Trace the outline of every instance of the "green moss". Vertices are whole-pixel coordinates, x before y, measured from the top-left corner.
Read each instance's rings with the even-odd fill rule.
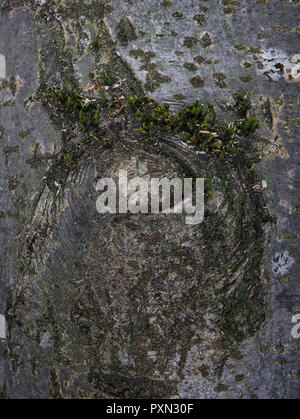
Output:
[[[130,50],[129,54],[136,59],[142,59],[140,60],[144,63],[149,63],[152,59],[156,57],[156,54],[152,51],[146,51],[146,52],[140,49],[133,49],[131,50]]]
[[[224,7],[223,10],[224,14],[229,15],[236,13],[236,9],[232,7]]]
[[[172,16],[176,19],[181,19],[183,17],[183,13],[177,11],[173,13]]]
[[[150,71],[148,73],[146,77],[145,89],[148,91],[153,92],[158,88],[161,84],[170,82],[171,78],[158,72],[158,71],[154,68]]]
[[[75,88],[71,82],[67,82],[65,86],[62,89],[58,87],[51,87],[43,92],[42,100],[46,105],[50,101],[54,102],[60,111],[79,122],[80,128],[84,131],[98,127],[98,120],[99,110],[96,103],[89,102],[85,105],[84,98],[81,94],[77,92]]]
[[[15,146],[4,146],[2,150],[5,157],[5,164],[8,165],[9,160],[9,156],[14,153],[17,153],[19,150],[19,146],[17,145]]]
[[[0,138],[1,140],[4,136],[5,130],[3,126],[1,124],[0,127]]]
[[[102,74],[101,80],[102,78],[102,83],[106,86],[111,86],[116,83],[117,79],[113,76],[108,74],[104,74],[103,76]]]
[[[271,38],[271,35],[267,33],[260,33],[258,34],[257,35],[257,39],[261,40]]]
[[[196,76],[191,79],[190,80],[191,83],[194,88],[199,88],[204,86],[204,80],[198,75]]]
[[[76,157],[74,156],[70,153],[66,153],[65,155],[64,153],[64,161],[66,166],[71,170],[75,170],[77,168],[78,164]]]
[[[10,191],[12,191],[16,189],[20,183],[20,179],[19,179],[15,176],[14,176],[10,178],[8,183],[8,187]]]
[[[273,128],[273,117],[271,108],[271,104],[269,99],[269,97],[263,105],[262,108],[262,112],[265,119],[267,125],[270,130]]]
[[[238,130],[245,136],[247,137],[252,136],[255,132],[260,126],[260,125],[259,121],[255,118],[250,116],[249,118],[237,123]]]
[[[210,36],[209,33],[205,33],[201,39],[200,41],[200,45],[205,49],[212,47],[213,44]]]
[[[239,51],[246,51],[247,48],[245,48],[247,47],[241,44],[237,44],[233,47]]]
[[[136,59],[140,58],[140,56],[141,58],[143,54],[143,50],[139,49],[131,49],[129,53],[129,55],[135,58]]]
[[[184,95],[180,93],[176,93],[178,94],[174,94],[173,96],[175,100],[182,101],[188,98]]]
[[[203,26],[207,24],[205,17],[203,14],[197,14],[192,18],[201,26]]]
[[[196,38],[192,37],[185,37],[184,42],[184,44],[183,45],[188,48],[191,48],[196,45],[198,41],[197,40]]]
[[[198,101],[184,108],[176,114],[170,113],[168,104],[160,105],[152,99],[146,97],[142,98],[129,97],[128,101],[135,113],[136,118],[140,121],[141,125],[140,131],[143,135],[150,136],[152,131],[156,129],[165,132],[180,135],[183,141],[195,145],[198,149],[218,153],[223,152],[235,154],[235,138],[234,129],[229,127],[226,123],[218,120],[213,106],[209,104],[205,105]]]
[[[143,53],[143,57],[142,61],[146,63],[146,62],[150,62],[151,60],[152,59],[156,57],[156,54],[152,51],[147,51]]]
[[[206,62],[205,58],[199,55],[198,55],[194,57],[194,61],[198,64],[200,65],[204,63],[206,63]]]
[[[256,65],[257,65],[257,68],[261,70],[264,69],[264,65],[262,61],[258,61]]]
[[[222,89],[227,87],[226,79],[226,75],[223,73],[214,73],[214,75],[213,75],[216,81],[217,82],[215,82],[218,87],[222,88]]]
[[[140,70],[144,70],[149,72],[153,72],[156,71],[157,67],[157,64],[153,63],[147,63],[143,64],[140,68]]]
[[[217,154],[222,153],[236,155],[237,149],[236,133],[246,136],[252,136],[259,127],[259,121],[248,115],[246,119],[233,122],[229,124],[224,121],[220,121],[217,117],[213,106],[209,104],[205,105],[198,101],[191,105],[187,106],[176,114],[170,112],[168,104],[159,105],[156,101],[147,97],[135,98],[137,97],[129,97],[128,101],[137,119],[141,123],[140,131],[146,138],[150,137],[153,130],[180,135],[182,140],[197,147],[198,149],[213,152]],[[244,116],[251,107],[251,102],[249,102],[249,94],[241,92],[235,95],[236,103],[236,107]],[[249,167],[258,161],[256,153],[249,153]],[[177,96],[178,100],[184,99],[182,96]]]
[[[246,116],[246,112],[250,110],[252,105],[251,104],[250,95],[251,94],[244,91],[240,91],[242,92],[239,92],[234,95],[235,101],[235,106],[242,116]]]
[[[92,43],[92,47],[95,49],[99,49],[100,47],[100,39],[98,35]]]
[[[168,0],[165,0],[161,2],[161,5],[165,7],[168,7],[172,5],[172,2]]]
[[[251,63],[247,61],[246,61],[242,64],[245,69],[250,69],[252,67],[252,63]]]
[[[242,75],[244,76],[240,76],[240,80],[245,83],[249,83],[252,79],[249,75]]]
[[[37,169],[42,165],[43,165],[47,162],[50,157],[51,159],[51,155],[42,153],[41,148],[39,143],[36,143],[34,146],[33,152],[29,155],[28,155],[26,159],[26,163],[31,167]]]
[[[262,53],[262,52],[261,48],[257,47],[250,47],[249,52],[253,54],[258,54]]]
[[[240,91],[234,95],[235,101],[235,107],[239,112],[241,116],[245,118],[243,121],[236,121],[237,128],[242,135],[246,136],[250,136],[254,134],[256,130],[260,127],[259,121],[255,118],[253,116],[249,116],[249,112],[252,106],[250,98],[250,94],[244,91]],[[256,158],[254,155],[253,163]]]
[[[137,38],[134,27],[127,17],[122,17],[119,22],[117,28],[117,35],[122,44],[126,45],[131,41],[136,39]]]
[[[18,134],[20,138],[25,139],[27,136],[27,131],[25,130],[20,130]],[[1,139],[1,135],[0,133],[0,137]]]
[[[186,62],[182,65],[189,71],[194,72],[197,70],[197,66],[194,63],[190,62]]]

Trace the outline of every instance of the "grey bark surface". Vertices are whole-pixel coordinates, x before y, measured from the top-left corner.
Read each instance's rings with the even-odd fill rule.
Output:
[[[299,286],[299,218],[300,214],[299,173],[299,84],[300,80],[299,1],[285,0],[256,1],[204,0],[143,1],[139,0],[81,1],[0,1],[0,53],[6,57],[6,78],[0,81],[0,313],[6,320],[6,339],[0,339],[0,398],[132,398],[147,397],[218,398],[298,398],[300,389],[299,340],[291,335],[293,315],[300,313]],[[167,146],[136,144],[129,117],[103,110],[101,116],[104,143],[87,143],[81,130],[56,111],[51,99],[45,104],[43,90],[47,84],[63,83],[69,75],[76,79],[80,88],[88,92],[93,82],[89,74],[93,73],[114,75],[117,87],[108,86],[104,93],[109,100],[130,94],[149,95],[160,103],[168,102],[174,111],[196,100],[212,102],[221,118],[234,117],[232,94],[242,90],[250,91],[254,113],[261,122],[259,136],[254,139],[262,157],[252,177],[228,163],[220,167],[206,155],[201,161],[184,150],[177,154]],[[102,217],[96,212],[95,180],[126,168],[136,175],[143,173],[143,162],[157,175],[185,174],[187,162],[199,173],[207,172],[214,181],[215,195],[208,206],[214,217],[200,230],[187,230],[182,218]],[[80,149],[79,167],[72,171],[63,165],[70,146]],[[234,312],[232,319],[233,332],[224,323],[229,322],[230,306]],[[270,214],[270,222],[263,222],[264,210]],[[242,295],[250,302],[241,308]],[[217,232],[221,242],[211,240]],[[225,183],[232,186],[228,197]],[[33,240],[34,248],[28,248],[28,241]],[[245,234],[240,237],[239,222]],[[236,212],[230,205],[236,201]]]

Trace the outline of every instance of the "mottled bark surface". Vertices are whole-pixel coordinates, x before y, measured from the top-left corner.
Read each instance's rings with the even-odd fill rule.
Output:
[[[299,1],[244,1],[218,0],[144,1],[140,0],[82,1],[2,0],[0,11],[0,53],[6,57],[6,78],[0,81],[0,183],[0,313],[6,319],[6,338],[0,340],[0,398],[140,398],[163,397],[207,398],[299,398],[299,341],[291,336],[292,316],[299,313],[299,164],[299,92],[300,70],[299,32]],[[230,121],[237,117],[232,96],[241,89],[251,93],[253,108],[250,112],[260,120],[260,130],[250,139],[239,136],[237,156],[200,153],[180,142],[176,136],[154,130],[149,141],[142,141],[137,122],[127,103],[128,96],[149,95],[160,103],[168,103],[174,112],[197,100],[213,103],[219,117]],[[203,176],[210,180],[210,194],[203,224],[191,227],[186,225],[184,215],[99,215],[96,210],[96,181],[103,177],[116,177],[119,169],[127,169],[130,176],[167,177]],[[95,105],[99,112],[94,120],[80,120],[60,106],[58,91],[71,82],[92,110]],[[248,165],[254,148],[263,158],[257,165]]]

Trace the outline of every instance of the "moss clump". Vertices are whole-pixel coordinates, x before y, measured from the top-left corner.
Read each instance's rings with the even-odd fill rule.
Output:
[[[269,97],[263,105],[262,108],[263,115],[265,119],[266,123],[270,130],[273,128],[273,116],[271,106],[271,104],[269,99]]]
[[[197,70],[197,66],[194,63],[190,62],[186,62],[182,65],[189,71],[194,72]]]
[[[203,26],[207,24],[207,22],[204,15],[202,14],[197,14],[192,18],[201,26]]]
[[[236,121],[237,128],[241,134],[245,136],[249,136],[253,135],[256,130],[260,127],[259,121],[248,113],[251,111],[252,106],[250,98],[250,94],[244,91],[240,91],[234,95],[235,103],[235,107],[243,118],[246,118],[242,121]]]
[[[223,10],[224,14],[228,15],[236,13],[236,9],[232,7],[224,7]]]
[[[132,49],[129,51],[129,55],[135,59],[137,60],[138,58],[142,57],[143,53],[143,50],[139,49]]]
[[[239,51],[246,51],[247,48],[245,48],[247,47],[241,44],[237,44],[233,46],[235,47],[234,48]]]
[[[152,59],[156,57],[156,54],[152,51],[144,51],[140,49],[132,49],[129,53],[130,55],[136,59],[140,59],[144,64],[149,63]]]
[[[250,69],[252,67],[252,63],[251,63],[247,61],[246,61],[242,64],[245,69]]]
[[[92,44],[91,44],[93,48],[97,50],[98,49],[100,48],[100,39],[98,35],[93,42],[92,41]]]
[[[2,151],[5,156],[5,163],[7,166],[8,162],[9,156],[14,153],[17,153],[19,150],[19,146],[17,145],[15,146],[7,146],[3,147]]]
[[[27,131],[25,130],[20,130],[18,134],[20,138],[25,139],[27,136]],[[0,130],[0,139],[1,137],[1,128]]]
[[[121,42],[123,45],[127,45],[130,41],[134,40],[137,38],[134,27],[127,17],[122,17],[119,22],[117,28],[117,34],[118,38]]]
[[[210,103],[205,105],[198,101],[184,108],[176,114],[170,113],[168,104],[159,105],[156,101],[147,97],[139,98],[129,97],[128,100],[131,107],[135,113],[136,118],[141,122],[140,132],[148,138],[153,130],[180,135],[183,141],[196,146],[199,150],[212,151],[218,153],[222,152],[234,154],[236,141],[234,131],[235,130],[231,128],[223,121],[219,121],[217,117],[213,106]]]
[[[240,76],[240,80],[245,83],[249,83],[252,79],[249,75],[243,75],[245,76]]]
[[[154,92],[161,84],[170,82],[171,78],[158,72],[155,68],[152,68],[147,75],[146,78],[145,88],[147,91]]]
[[[184,95],[180,93],[176,93],[178,94],[174,94],[173,96],[175,100],[182,101],[188,98]]]
[[[183,46],[184,45],[187,48],[191,48],[197,44],[198,40],[196,38],[192,37],[185,37],[184,42]]]
[[[148,72],[146,79],[145,87],[147,91],[154,92],[162,83],[166,83],[172,80],[169,77],[158,72],[157,68],[157,64],[150,62],[157,55],[152,51],[144,51],[140,49],[132,49],[129,54],[136,59],[140,59],[143,64],[140,68],[140,70],[144,70]]]
[[[243,91],[239,92],[234,95],[235,103],[235,107],[240,113],[243,117],[246,116],[247,111],[250,111],[251,107],[252,107],[250,97],[250,93],[244,92],[246,91]]]
[[[140,67],[140,70],[144,70],[149,72],[153,72],[157,70],[157,66],[158,67],[156,63],[153,63],[149,62],[144,64]]]
[[[70,153],[66,153],[65,155],[64,153],[64,162],[67,167],[71,170],[75,170],[76,169],[78,165],[77,158],[75,157]]]
[[[194,57],[194,61],[198,64],[200,65],[204,63],[206,63],[206,59],[203,57],[199,55],[198,55]]]
[[[237,122],[237,126],[239,131],[245,136],[247,137],[252,136],[255,132],[260,126],[260,125],[259,121],[255,118],[251,116],[250,117],[240,122]]]
[[[199,101],[182,109],[176,114],[170,113],[168,104],[159,105],[156,101],[147,97],[136,98],[131,96],[127,99],[129,104],[141,126],[139,129],[146,139],[150,137],[153,130],[180,135],[182,140],[197,147],[199,149],[208,152],[221,153],[221,152],[232,155],[236,155],[237,151],[237,145],[236,134],[239,133],[245,136],[253,135],[255,131],[259,128],[259,121],[254,118],[247,115],[245,120],[239,121],[235,120],[229,124],[224,121],[220,121],[217,117],[213,106],[208,103],[205,105]],[[236,106],[239,111],[246,115],[250,108],[248,99],[249,95],[242,92],[236,95]],[[251,157],[255,157],[252,152]]]
[[[200,41],[200,45],[205,49],[212,47],[213,44],[210,36],[209,33],[205,33],[201,39]]]
[[[183,13],[177,11],[173,13],[172,16],[176,19],[181,19],[183,17]]]
[[[226,75],[223,73],[214,73],[214,75],[213,75],[216,81],[217,82],[215,82],[218,87],[222,88],[222,89],[227,87],[226,79]]]
[[[258,34],[257,35],[257,39],[261,40],[268,39],[272,37],[269,33],[260,33]]]
[[[161,2],[161,5],[165,7],[168,7],[172,5],[172,2],[168,0],[165,0]]]
[[[3,126],[1,124],[0,127],[0,138],[1,140],[4,136],[5,130]]]
[[[77,92],[75,88],[71,82],[67,82],[63,88],[55,87],[51,87],[46,90],[43,94],[42,99],[46,105],[50,101],[54,102],[60,111],[79,122],[80,128],[84,131],[97,128],[98,124],[99,110],[97,104],[94,102],[89,101],[85,104],[84,98],[81,94]]]
[[[52,158],[51,154],[47,153],[43,154],[41,150],[41,147],[39,143],[36,143],[34,146],[33,152],[27,156],[26,161],[27,164],[31,167],[37,170],[40,166],[45,164],[48,160]]]
[[[257,68],[261,70],[264,69],[264,65],[262,61],[258,61],[257,64]]]
[[[194,77],[190,80],[190,81],[193,87],[195,88],[199,88],[204,86],[204,80],[198,75]]]
[[[250,47],[249,52],[253,54],[260,54],[262,52],[261,48],[257,47]]]
[[[103,74],[101,78],[104,85],[107,86],[111,86],[115,84],[117,80],[114,76],[107,74]]]

